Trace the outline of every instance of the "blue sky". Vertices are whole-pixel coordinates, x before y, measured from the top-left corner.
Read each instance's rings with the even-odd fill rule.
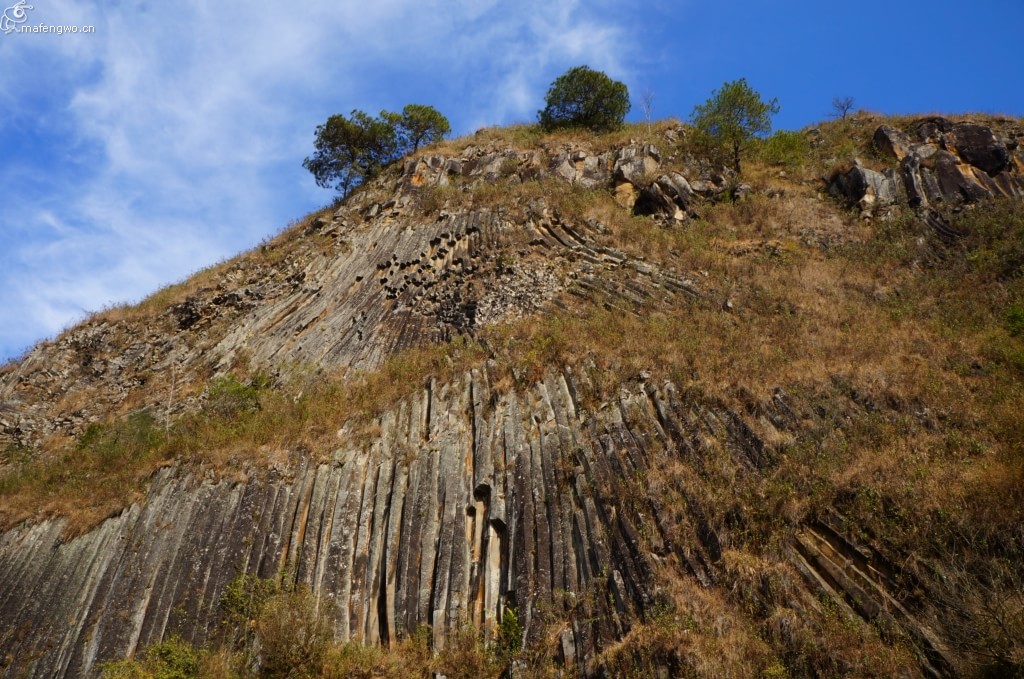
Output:
[[[141,299],[156,289],[254,245],[332,198],[300,165],[312,149],[314,127],[335,112],[397,110],[409,102],[433,105],[448,116],[457,135],[486,126],[533,120],[550,82],[573,65],[586,64],[627,83],[635,100],[645,88],[654,92],[654,117],[685,117],[725,81],[743,77],[766,97],[779,97],[776,128],[797,129],[827,116],[833,96],[853,96],[858,107],[885,113],[979,111],[1024,116],[1024,3],[1020,0],[897,0],[842,3],[745,0],[627,2],[535,0],[311,0],[301,3],[219,0],[159,3],[148,0],[29,0],[21,26],[95,26],[95,33],[0,33],[0,359],[9,358],[104,306]],[[629,118],[642,116],[636,102]]]

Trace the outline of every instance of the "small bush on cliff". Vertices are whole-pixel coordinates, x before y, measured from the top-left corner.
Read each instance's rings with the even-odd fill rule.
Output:
[[[630,107],[628,88],[624,83],[613,80],[603,73],[584,66],[577,66],[556,79],[552,84],[545,98],[546,107],[538,113],[539,124],[547,131],[562,128],[580,127],[596,132],[607,132],[621,127],[624,118]]]
[[[163,434],[157,425],[156,419],[149,412],[142,411],[133,413],[120,422],[102,424],[98,423],[90,424],[80,438],[77,447],[78,451],[99,467],[112,469],[119,468],[133,461],[145,459],[164,442]]]
[[[321,672],[332,637],[330,625],[322,611],[318,610],[316,599],[308,588],[273,596],[265,605],[256,621],[256,634],[259,644],[261,676],[291,678],[295,677],[318,676]]]
[[[780,130],[766,139],[760,144],[759,155],[763,161],[773,165],[784,166],[790,168],[800,168],[808,161],[811,148],[806,136],[801,132]]]
[[[205,652],[197,649],[175,635],[162,642],[148,647],[144,653],[143,659],[139,660],[134,659],[105,664],[101,669],[101,679],[197,679],[207,675],[203,671],[203,660]]]

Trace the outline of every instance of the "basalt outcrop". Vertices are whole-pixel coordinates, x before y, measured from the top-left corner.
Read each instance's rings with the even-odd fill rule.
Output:
[[[1010,123],[998,129],[974,122],[953,122],[944,118],[928,118],[913,122],[905,131],[885,124],[877,128],[873,140],[877,152],[889,161],[896,161],[899,165],[879,171],[869,168],[856,161],[851,169],[835,173],[830,180],[829,189],[834,195],[843,196],[852,204],[859,206],[864,216],[870,216],[877,210],[899,203],[923,210],[944,205],[970,203],[997,196],[1024,197],[1024,151],[1020,145],[1024,131]]]
[[[172,634],[201,645],[217,635],[224,589],[240,573],[308,585],[330,617],[338,639],[387,644],[428,623],[436,646],[467,621],[493,633],[506,607],[516,607],[527,640],[547,634],[552,617],[566,621],[558,640],[562,662],[587,675],[599,670],[597,654],[663,605],[665,579],[690,579],[706,588],[719,582],[732,538],[715,507],[707,505],[701,480],[658,471],[680,463],[699,469],[728,468],[731,475],[767,474],[776,462],[762,435],[796,432],[818,417],[779,391],[752,416],[666,383],[633,382],[611,401],[587,403],[594,390],[585,369],[551,374],[522,396],[495,392],[484,369],[446,386],[434,383],[378,420],[380,436],[365,445],[341,445],[327,462],[302,461],[263,480],[209,480],[182,469],[163,469],[153,479],[147,498],[79,538],[64,540],[59,519],[24,525],[0,536],[0,647],[4,676],[89,676],[101,662],[123,658]],[[822,615],[820,596],[865,619],[891,626],[913,639],[926,675],[939,677],[949,670],[946,645],[933,629],[937,612],[927,604],[927,583],[874,550],[845,538],[840,516],[835,521],[805,525],[782,563],[777,605],[790,617]],[[669,497],[683,498],[684,511],[666,509]],[[664,671],[682,671],[668,658]]]

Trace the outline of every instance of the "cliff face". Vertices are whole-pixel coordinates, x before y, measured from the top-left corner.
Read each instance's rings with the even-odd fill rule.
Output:
[[[336,640],[388,645],[429,624],[436,648],[468,621],[492,638],[505,610],[516,609],[527,646],[536,645],[579,674],[615,673],[625,648],[647,655],[640,665],[669,674],[750,674],[781,667],[793,674],[947,676],[964,666],[951,610],[971,621],[973,602],[951,600],[944,562],[917,556],[857,518],[901,505],[866,506],[843,459],[864,429],[907,428],[925,437],[955,426],[923,404],[894,395],[895,375],[852,382],[834,365],[802,382],[785,376],[754,394],[742,383],[721,391],[695,378],[701,352],[716,351],[715,328],[744,327],[768,293],[739,291],[751,256],[774,262],[795,249],[859,240],[845,216],[795,185],[788,187],[812,223],[787,225],[800,242],[763,237],[717,246],[719,269],[696,269],[615,246],[614,227],[577,201],[610,195],[623,219],[647,219],[664,233],[684,229],[731,190],[740,211],[771,205],[785,190],[744,186],[698,168],[680,147],[685,131],[669,128],[653,143],[624,139],[603,149],[572,141],[528,149],[490,142],[408,159],[332,212],[318,215],[283,237],[138,307],[99,315],[36,349],[0,374],[0,442],[10,450],[47,450],[112,414],[147,409],[167,423],[205,406],[207,378],[247,364],[281,379],[295,369],[373,371],[407,349],[584,308],[640,320],[673,315],[699,327],[687,349],[681,337],[634,336],[627,343],[665,342],[664,359],[690,369],[625,374],[618,359],[598,356],[528,374],[487,360],[444,382],[420,374],[405,396],[361,427],[342,426],[323,451],[296,446],[268,471],[253,464],[212,472],[173,459],[154,472],[138,501],[72,538],[65,519],[8,508],[0,541],[0,668],[4,677],[90,677],[103,662],[128,657],[173,634],[199,646],[217,640],[227,584],[243,573],[309,587],[332,623]],[[832,178],[832,189],[867,207],[900,204],[921,209],[980,200],[996,192],[1019,196],[1021,159],[1013,137],[932,121],[943,142],[881,127],[874,142],[902,160],[888,174],[857,166]],[[790,327],[822,337],[809,302],[764,302],[774,315],[809,318]],[[668,610],[678,637],[664,647],[646,642]],[[795,490],[795,473],[828,457],[828,472]],[[940,153],[952,158],[962,181],[944,180]],[[919,213],[927,229],[946,224],[937,212]],[[775,331],[755,351],[784,341]],[[962,188],[968,179],[990,194]]]
[[[527,640],[545,635],[552,615],[566,621],[557,638],[562,661],[587,673],[595,670],[597,652],[617,641],[670,597],[662,590],[675,579],[690,579],[709,589],[719,582],[730,530],[707,501],[706,481],[664,471],[679,464],[699,471],[724,466],[731,477],[769,473],[777,461],[745,417],[667,384],[634,383],[592,412],[580,404],[580,393],[592,392],[585,371],[551,375],[523,396],[495,394],[483,372],[444,387],[434,384],[380,419],[380,436],[362,447],[339,447],[329,463],[300,462],[287,476],[246,482],[205,481],[181,469],[164,469],[155,476],[145,500],[75,540],[62,541],[60,520],[24,525],[5,534],[0,545],[0,612],[6,625],[7,676],[86,676],[102,662],[123,658],[174,633],[200,645],[215,637],[226,583],[243,573],[306,584],[320,600],[340,640],[387,644],[428,623],[437,647],[443,648],[446,634],[468,621],[492,633],[505,608],[515,606]],[[915,579],[866,547],[857,548],[827,523],[804,525],[779,564],[785,582],[781,608],[794,617],[821,615],[818,595],[829,596],[848,613],[895,626],[912,639],[929,674],[949,669],[944,643],[921,618],[933,614]],[[754,426],[778,435],[797,430],[801,419],[783,393],[777,393]],[[718,623],[738,627],[736,610]]]

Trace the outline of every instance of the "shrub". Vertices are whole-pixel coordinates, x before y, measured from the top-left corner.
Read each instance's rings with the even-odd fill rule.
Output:
[[[502,669],[485,647],[479,630],[469,624],[465,624],[450,632],[446,640],[444,649],[438,652],[432,670],[451,679],[475,679],[498,678]]]
[[[260,372],[247,383],[241,383],[237,378],[230,374],[216,378],[210,382],[208,389],[208,400],[205,409],[207,413],[222,417],[236,417],[242,414],[254,412],[260,410],[260,393],[270,386],[270,379]]]
[[[81,436],[76,448],[102,467],[112,469],[119,468],[127,462],[144,459],[163,442],[164,437],[153,415],[145,411],[140,411],[131,414],[124,420],[108,424],[93,423],[88,426]]]
[[[260,578],[253,575],[242,574],[230,581],[222,594],[219,602],[223,615],[221,624],[226,637],[233,648],[242,648],[253,640],[255,625],[267,604],[273,597],[281,594],[281,588],[276,580]]]
[[[202,675],[202,657],[203,653],[175,635],[163,642],[149,646],[145,651],[142,660],[127,660],[106,664],[101,669],[101,679],[199,679]]]
[[[256,636],[259,643],[261,674],[266,677],[291,679],[297,677],[317,676],[321,672],[331,639],[331,628],[326,618],[317,608],[317,601],[308,588],[273,596],[265,605],[256,622]]]
[[[492,648],[493,655],[498,663],[503,667],[508,666],[521,651],[523,642],[523,631],[515,609],[511,607],[506,607],[497,631],[497,635]]]
[[[1024,336],[1024,302],[1016,302],[1011,305],[1007,312],[1007,325],[1009,333],[1013,336]]]
[[[797,168],[803,166],[807,161],[811,149],[806,137],[801,131],[786,131],[780,130],[763,141],[760,148],[761,159],[770,164]]]
[[[562,128],[580,127],[596,132],[607,132],[621,127],[624,118],[630,107],[628,88],[625,84],[611,79],[602,72],[593,70],[585,66],[577,66],[568,71],[553,82],[545,98],[546,107],[538,113],[539,124],[547,131]]]

